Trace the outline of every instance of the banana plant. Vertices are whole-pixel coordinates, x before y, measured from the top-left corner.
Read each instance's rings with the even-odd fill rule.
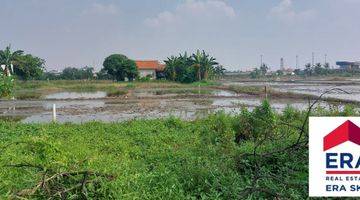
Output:
[[[201,79],[201,69],[203,62],[203,54],[199,51],[201,50],[197,50],[192,56],[193,62],[193,66],[197,69],[197,73],[198,81],[202,80]]]
[[[0,64],[5,65],[4,74],[6,76],[10,76],[11,67],[14,61],[16,61],[16,58],[21,55],[23,54],[23,52],[22,50],[18,50],[13,52],[11,50],[11,45],[9,45],[4,49],[6,50],[0,50]]]

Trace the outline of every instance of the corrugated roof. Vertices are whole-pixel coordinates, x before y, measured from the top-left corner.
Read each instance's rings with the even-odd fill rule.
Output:
[[[140,70],[143,69],[153,69],[157,71],[161,71],[164,70],[165,66],[165,65],[159,63],[159,61],[155,60],[139,60],[135,61],[136,64],[138,69]]]

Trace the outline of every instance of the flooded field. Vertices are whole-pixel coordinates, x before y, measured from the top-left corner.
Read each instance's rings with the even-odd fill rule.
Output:
[[[55,103],[57,110],[57,121],[63,123],[67,122],[78,123],[93,121],[97,121],[114,122],[140,118],[145,119],[159,118],[173,116],[189,120],[203,117],[211,113],[222,111],[226,113],[235,114],[240,112],[243,107],[251,109],[260,104],[263,98],[255,95],[240,94],[224,89],[215,89],[191,87],[192,88],[138,88],[130,90],[127,94],[120,97],[112,98],[107,97],[106,91],[80,92],[68,92],[64,91],[51,93],[44,95],[39,99],[27,100],[6,100],[0,101],[0,117],[14,118],[26,123],[42,123],[51,122],[52,118],[52,108]],[[299,83],[284,82],[280,83],[276,82],[254,82],[224,81],[222,85],[235,85],[258,86],[267,85],[274,89],[281,91],[288,91],[309,94],[318,94],[327,89],[335,86],[354,92],[352,95],[348,95],[334,93],[329,95],[346,99],[357,100],[360,90],[357,83],[353,84],[341,83],[341,84],[313,82]],[[274,110],[281,111],[289,105],[297,109],[307,109],[309,105],[309,100],[280,98],[281,99],[269,99]],[[321,101],[319,105],[323,107],[328,107],[333,105]]]
[[[224,83],[226,85],[254,86],[267,86],[272,89],[282,92],[288,92],[300,94],[305,94],[314,95],[318,96],[324,92],[333,88],[338,88],[344,91],[332,91],[325,95],[324,97],[353,101],[360,101],[360,79],[348,79],[346,80],[308,80],[280,82],[280,81],[265,82],[259,81],[260,82],[252,81],[230,80],[225,80]]]
[[[346,100],[359,101],[360,97],[360,84],[359,80],[338,81],[325,81],[263,82],[226,80],[221,83],[224,87],[206,88],[191,87],[179,88],[158,88],[144,87],[131,89],[123,95],[115,97],[108,97],[107,92],[103,91],[80,92],[68,91],[49,92],[37,99],[23,100],[0,100],[0,117],[5,118],[13,118],[26,123],[35,122],[51,122],[53,104],[55,104],[57,109],[57,120],[62,123],[68,122],[79,123],[90,121],[100,121],[113,122],[141,118],[149,119],[173,116],[189,120],[202,117],[214,112],[223,111],[226,113],[236,114],[244,107],[251,109],[260,104],[264,97],[260,96],[237,93],[227,89],[221,89],[228,86],[267,86],[273,90],[296,93],[318,95],[327,90],[334,87],[342,89],[350,93],[333,92],[325,96]],[[300,110],[307,109],[309,105],[309,101],[302,98],[297,99],[285,97],[280,98],[270,99],[270,102],[274,110],[281,111],[289,105]],[[334,105],[323,101],[318,105],[329,108]]]
[[[92,99],[103,98],[107,96],[107,93],[102,91],[98,91],[96,92],[62,92],[50,94],[45,96],[44,98],[47,99]]]

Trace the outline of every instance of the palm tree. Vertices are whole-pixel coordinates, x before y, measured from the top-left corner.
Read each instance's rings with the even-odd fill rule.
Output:
[[[167,74],[170,79],[170,80],[175,81],[176,79],[176,67],[179,66],[180,62],[180,59],[178,57],[172,56],[170,57],[168,57],[167,60],[164,61],[166,65],[165,70],[165,74]]]
[[[309,63],[305,65],[305,70],[304,70],[306,75],[307,75],[311,76],[312,74],[312,69],[313,71],[311,64]]]
[[[221,65],[216,65],[214,68],[214,74],[219,77],[220,76],[225,74],[223,73],[227,70]]]
[[[10,68],[13,62],[14,61],[15,61],[17,57],[23,54],[23,52],[22,50],[18,50],[13,52],[11,52],[11,45],[9,45],[4,49],[6,50],[0,50],[0,64],[4,64],[5,66],[5,67],[4,71],[6,76],[9,76],[10,74]]]
[[[203,49],[202,54],[202,60],[203,76],[205,80],[207,80],[209,75],[209,72],[214,72],[214,66],[218,64],[216,61],[217,60],[213,57],[210,57],[208,54],[207,55]]]
[[[197,50],[195,54],[192,55],[193,65],[191,66],[193,66],[197,69],[197,73],[198,81],[202,80],[201,79],[201,67],[203,63],[203,54],[199,51],[201,50]]]

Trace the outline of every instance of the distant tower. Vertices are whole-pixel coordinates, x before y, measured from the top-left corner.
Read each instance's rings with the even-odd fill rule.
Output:
[[[280,60],[280,70],[284,71],[285,70],[284,65],[284,60],[282,57]]]
[[[325,54],[324,57],[324,64],[328,63],[327,62],[327,54]]]

